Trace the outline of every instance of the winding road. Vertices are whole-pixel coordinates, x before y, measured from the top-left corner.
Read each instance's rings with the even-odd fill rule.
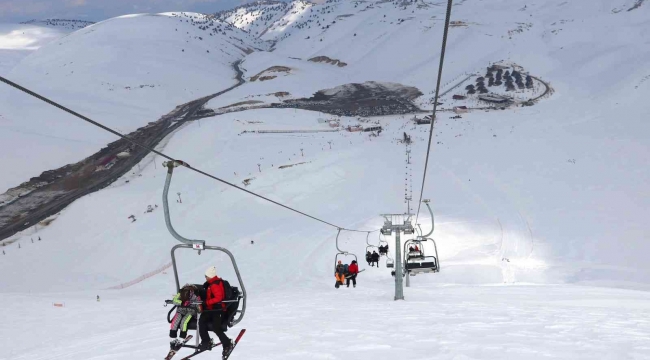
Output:
[[[108,186],[128,172],[150,152],[134,145],[125,139],[119,139],[96,153],[77,163],[68,165],[54,170],[48,171],[20,186],[24,193],[28,193],[6,204],[0,206],[0,241],[28,228],[57,213],[77,199]],[[152,149],[163,139],[189,121],[212,115],[202,115],[201,111],[209,101],[234,89],[245,83],[239,60],[232,65],[236,73],[237,83],[224,90],[178,106],[171,112],[163,116],[157,121],[126,135]],[[115,158],[117,154],[129,150],[130,156],[117,162],[109,169],[102,171],[95,171],[100,164],[107,159]],[[44,187],[35,185],[45,182]],[[37,188],[30,192],[29,188]]]

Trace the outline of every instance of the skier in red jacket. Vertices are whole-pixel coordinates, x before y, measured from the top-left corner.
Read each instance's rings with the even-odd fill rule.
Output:
[[[218,337],[223,347],[223,355],[227,354],[233,349],[232,341],[227,337],[222,329],[222,315],[226,305],[222,302],[225,297],[224,286],[222,280],[217,276],[216,269],[213,265],[205,271],[206,284],[203,285],[206,291],[206,298],[205,302],[207,311],[201,314],[199,321],[199,331],[201,339],[200,347],[203,349],[212,349],[211,340],[208,331],[209,324],[212,324],[212,329]]]
[[[348,269],[348,274],[346,277],[346,284],[348,288],[350,284],[351,279],[353,283],[353,287],[356,287],[356,279],[358,272],[359,274],[359,269],[356,260],[353,260],[349,266]]]

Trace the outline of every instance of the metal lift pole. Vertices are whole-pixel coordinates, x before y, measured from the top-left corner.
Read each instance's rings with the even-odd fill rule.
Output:
[[[412,225],[411,220],[412,214],[385,214],[381,215],[385,218],[384,225],[380,232],[386,236],[391,235],[394,231],[396,240],[395,247],[395,259],[396,263],[395,270],[395,295],[394,300],[404,300],[403,289],[403,280],[404,268],[401,245],[401,231],[406,235],[414,234],[415,231]],[[399,219],[400,223],[396,224],[393,223],[393,219]]]
[[[401,243],[400,234],[401,232],[398,228],[396,232],[396,265],[395,280],[396,278],[395,287],[395,300],[404,300],[403,289],[403,267],[401,251]],[[409,286],[409,281],[407,278],[407,286]]]

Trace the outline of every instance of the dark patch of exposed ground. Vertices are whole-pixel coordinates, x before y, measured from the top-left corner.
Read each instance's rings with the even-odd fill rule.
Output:
[[[294,108],[322,112],[342,116],[360,116],[365,117],[423,112],[412,101],[423,94],[417,88],[393,83],[366,82],[361,84],[356,83],[348,84],[329,89],[319,91],[309,98],[286,100],[281,103],[270,104],[270,108]]]

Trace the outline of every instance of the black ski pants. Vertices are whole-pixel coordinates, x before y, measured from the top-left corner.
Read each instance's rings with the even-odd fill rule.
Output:
[[[213,329],[223,346],[231,344],[230,339],[227,337],[222,329],[222,312],[214,312],[210,311],[201,314],[199,321],[199,334],[202,342],[210,343],[210,338],[208,328],[208,324],[211,324]]]
[[[346,279],[346,284],[348,288],[350,285],[350,281],[352,281],[353,285],[356,286],[356,280],[357,274],[355,274],[347,278]]]

